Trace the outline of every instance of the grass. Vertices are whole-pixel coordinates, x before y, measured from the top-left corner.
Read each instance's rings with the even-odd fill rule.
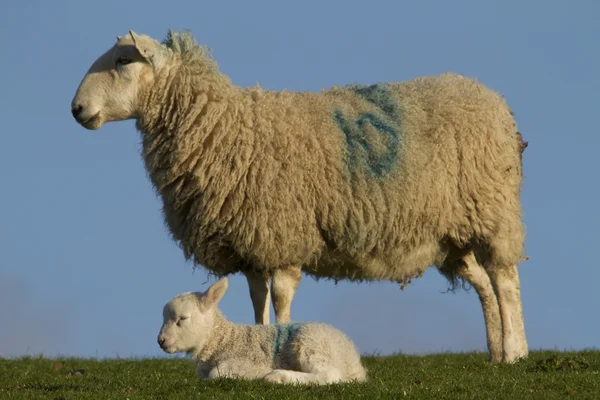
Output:
[[[529,359],[512,365],[486,363],[487,354],[480,353],[415,356],[364,357],[364,362],[369,371],[369,382],[362,384],[345,384],[322,387],[296,387],[272,385],[259,381],[239,381],[223,379],[215,381],[199,381],[193,363],[184,359],[119,359],[115,360],[26,358],[18,359],[0,359],[0,399],[212,399],[457,399],[552,399],[557,398],[600,399],[600,351],[567,352],[531,352]]]

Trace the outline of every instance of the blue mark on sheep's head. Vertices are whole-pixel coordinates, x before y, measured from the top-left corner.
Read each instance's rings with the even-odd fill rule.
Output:
[[[398,132],[400,127],[400,114],[396,103],[387,85],[383,84],[376,84],[367,86],[355,85],[347,87],[370,104],[377,107],[381,111],[378,116],[375,112],[364,112],[354,119],[349,121],[340,109],[334,110],[333,117],[336,123],[346,137],[349,154],[349,166],[352,170],[364,163],[370,175],[378,178],[387,175],[395,165],[400,144],[400,140]],[[379,135],[385,149],[377,148],[373,142],[368,140],[369,125],[374,128]]]

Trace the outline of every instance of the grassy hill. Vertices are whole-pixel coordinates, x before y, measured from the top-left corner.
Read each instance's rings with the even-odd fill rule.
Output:
[[[211,382],[199,381],[193,363],[184,359],[118,359],[114,360],[26,358],[20,359],[0,359],[0,399],[197,399],[469,399],[552,399],[557,398],[600,399],[600,351],[567,352],[532,352],[530,358],[514,365],[494,365],[486,362],[487,355],[480,353],[413,356],[364,357],[364,362],[369,372],[369,381],[364,384],[347,384],[324,387],[296,387],[272,385],[258,381],[248,382],[223,379]]]

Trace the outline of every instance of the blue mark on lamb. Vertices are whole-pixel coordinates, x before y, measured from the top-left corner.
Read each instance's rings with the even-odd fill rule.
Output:
[[[393,167],[396,160],[399,147],[399,138],[397,127],[400,118],[398,108],[387,85],[383,84],[368,85],[354,85],[347,87],[368,102],[376,106],[381,110],[383,115],[379,116],[371,112],[363,113],[351,123],[339,109],[334,110],[334,119],[346,138],[349,151],[349,164],[352,170],[358,164],[362,153],[366,153],[366,166],[371,175],[378,177],[385,176]],[[376,151],[372,144],[366,139],[367,124],[371,125],[378,133],[385,136],[385,151]]]
[[[297,333],[303,324],[301,323],[289,323],[287,324],[276,324],[275,327],[274,345],[273,352],[273,359],[275,360],[280,354],[282,350],[286,345]]]

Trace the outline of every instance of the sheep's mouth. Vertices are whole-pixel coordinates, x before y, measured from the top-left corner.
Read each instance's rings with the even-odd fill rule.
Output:
[[[100,116],[100,112],[97,113],[86,120],[84,121],[80,121],[80,123],[83,127],[87,129],[94,130],[98,129],[101,125]]]
[[[166,353],[171,354],[175,352],[174,346],[172,345],[168,345],[170,346],[161,346],[161,349]]]
[[[160,347],[164,352],[169,353],[173,353],[175,343],[167,343],[169,344],[164,343],[160,345]]]

